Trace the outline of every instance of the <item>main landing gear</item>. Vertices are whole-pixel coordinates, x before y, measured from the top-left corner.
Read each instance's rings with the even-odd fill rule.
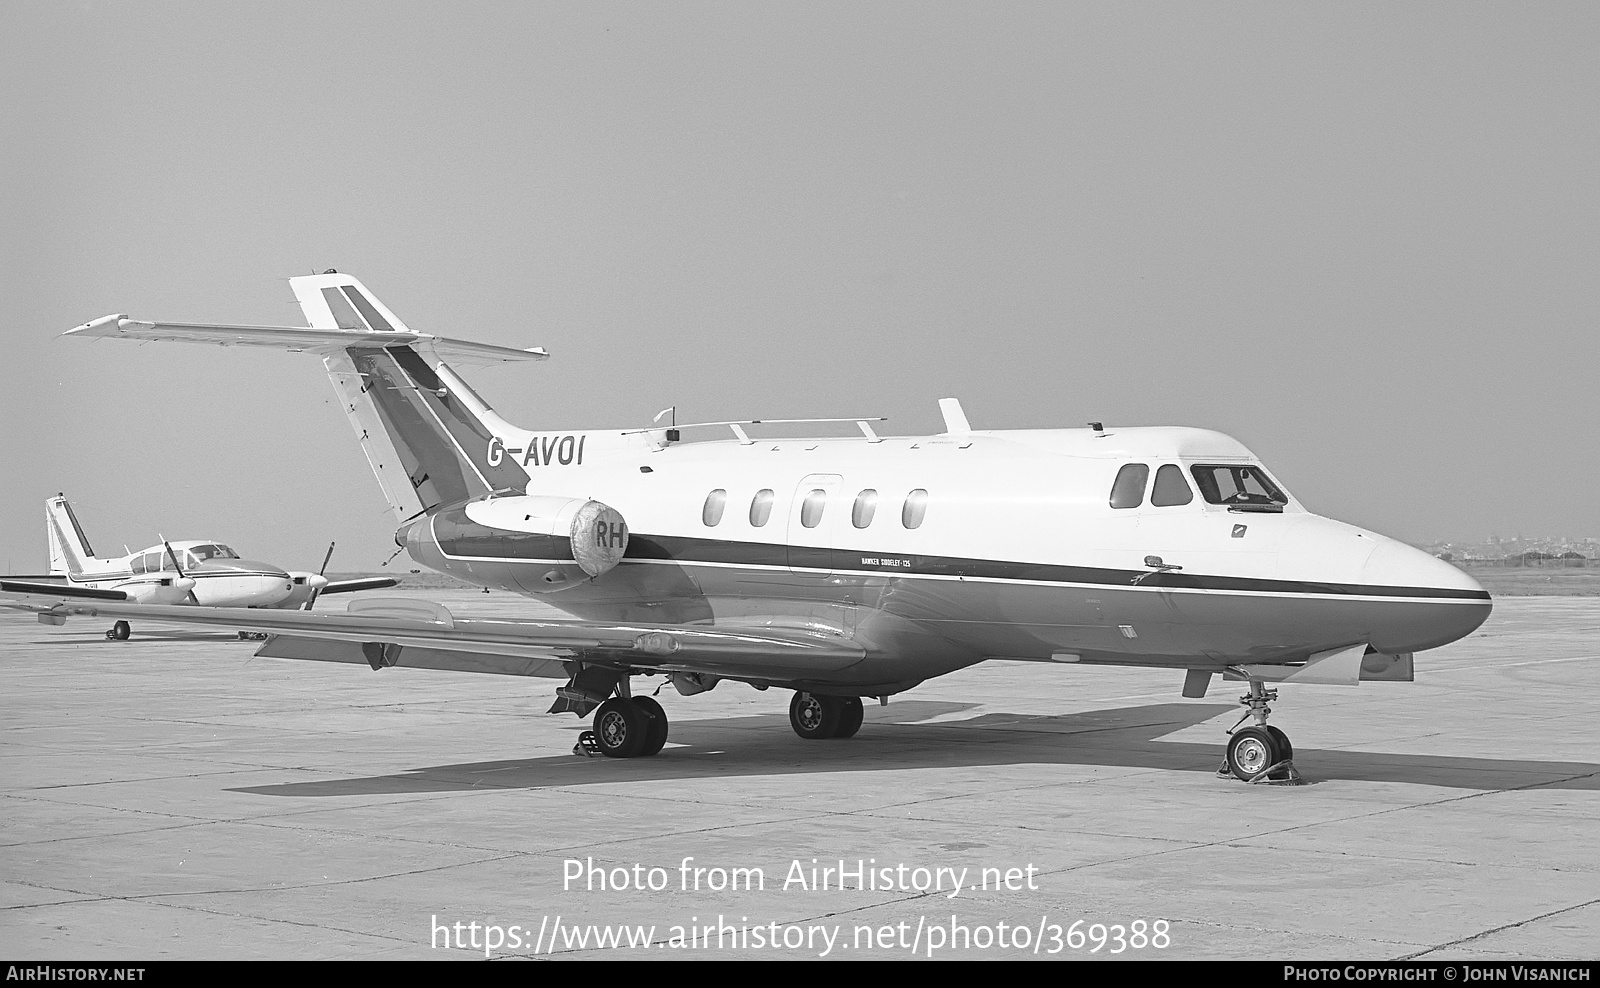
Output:
[[[1266,690],[1261,680],[1250,680],[1248,693],[1239,699],[1247,711],[1229,732],[1230,736],[1224,762],[1217,772],[1220,777],[1232,776],[1246,782],[1296,785],[1305,782],[1294,767],[1292,745],[1284,732],[1266,723],[1271,711],[1268,703],[1278,698],[1277,690]],[[1240,729],[1239,725],[1254,716],[1256,725]]]
[[[834,738],[845,739],[854,736],[862,724],[864,712],[861,698],[856,696],[833,696],[797,691],[791,701],[789,714],[792,728],[799,737],[810,740]]]
[[[105,638],[109,640],[125,641],[131,637],[131,628],[128,622],[123,620],[119,620],[114,623],[112,628],[106,631]]]
[[[666,712],[656,700],[647,696],[630,696],[625,679],[615,685],[616,694],[595,707],[592,729],[581,732],[573,754],[600,755],[615,758],[650,757],[661,751],[668,737],[669,724]],[[864,708],[861,697],[827,695],[798,691],[792,698],[789,712],[791,725],[796,734],[807,740],[846,739],[854,736],[863,724]]]
[[[615,758],[646,757],[655,755],[662,749],[668,737],[669,723],[665,711],[657,701],[650,697],[615,696],[600,705],[594,715],[593,730],[581,734],[573,753],[599,754]]]

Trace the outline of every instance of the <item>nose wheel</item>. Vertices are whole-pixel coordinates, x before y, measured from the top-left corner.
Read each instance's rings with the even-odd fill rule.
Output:
[[[105,633],[106,640],[114,640],[121,641],[128,640],[131,636],[131,627],[127,621],[119,620],[114,623],[114,626]]]
[[[1277,690],[1266,690],[1261,681],[1251,680],[1248,693],[1239,699],[1247,710],[1230,732],[1225,759],[1217,774],[1222,777],[1230,776],[1246,782],[1291,785],[1303,784],[1304,780],[1293,765],[1293,747],[1284,731],[1266,724],[1270,711],[1269,702],[1277,699]],[[1240,724],[1253,717],[1257,723],[1240,729]]]

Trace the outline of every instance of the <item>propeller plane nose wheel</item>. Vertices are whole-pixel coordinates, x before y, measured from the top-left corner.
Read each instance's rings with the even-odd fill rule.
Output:
[[[1245,782],[1298,785],[1304,782],[1293,763],[1293,748],[1285,733],[1266,724],[1270,709],[1268,703],[1277,698],[1277,690],[1267,691],[1259,680],[1251,680],[1249,692],[1239,700],[1247,709],[1239,723],[1254,716],[1257,724],[1239,730],[1238,723],[1231,732],[1224,762],[1217,774],[1223,777],[1232,776]]]
[[[123,620],[119,620],[114,623],[114,626],[105,633],[106,640],[114,640],[123,641],[128,640],[131,636],[131,628],[128,622]]]

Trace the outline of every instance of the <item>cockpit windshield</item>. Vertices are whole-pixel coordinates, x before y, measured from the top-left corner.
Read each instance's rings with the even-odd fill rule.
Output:
[[[1252,512],[1281,512],[1289,499],[1257,465],[1218,465],[1202,464],[1191,467],[1191,473],[1205,501],[1210,504],[1227,505],[1231,511]]]
[[[191,547],[188,551],[194,555],[199,561],[203,562],[215,558],[239,558],[236,552],[226,545],[216,544],[209,544]]]

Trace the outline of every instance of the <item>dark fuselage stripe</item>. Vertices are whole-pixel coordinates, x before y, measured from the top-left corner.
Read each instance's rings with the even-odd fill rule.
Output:
[[[161,579],[189,578],[194,580],[254,577],[266,577],[287,579],[287,575],[257,571],[239,571],[224,573],[211,573],[186,571],[181,576],[174,571],[159,571],[159,573],[135,574],[111,574],[104,576],[68,576],[69,583],[153,583]]]
[[[1058,584],[1077,584],[1128,587],[1138,578],[1140,587],[1160,589],[1233,591],[1301,595],[1373,596],[1430,599],[1489,600],[1487,592],[1452,588],[1387,586],[1261,579],[993,560],[763,543],[630,533],[625,558],[632,560],[654,560],[858,574],[910,577],[938,576]],[[483,533],[480,537],[442,547],[448,555],[515,560],[530,556],[566,558],[570,545],[567,539],[511,533],[503,540],[491,537],[495,530],[473,525]]]

